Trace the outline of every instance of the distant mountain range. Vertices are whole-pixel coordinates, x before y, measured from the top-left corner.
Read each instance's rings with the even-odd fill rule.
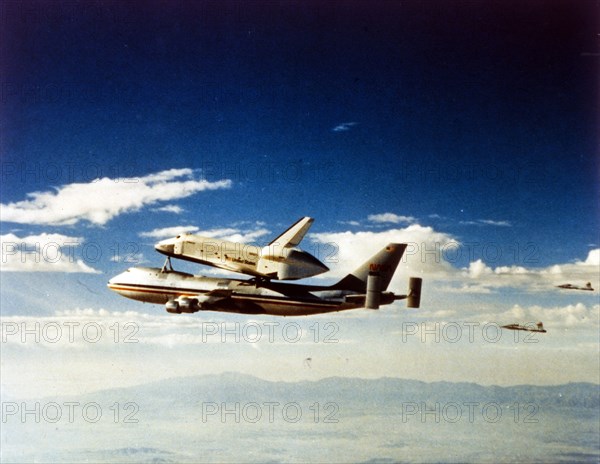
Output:
[[[80,401],[97,401],[104,396],[112,402],[119,398],[131,401],[151,401],[155,408],[162,403],[173,405],[186,405],[193,402],[278,401],[286,402],[335,401],[358,407],[387,407],[405,402],[458,402],[493,402],[503,405],[533,403],[546,408],[580,408],[600,410],[600,385],[588,383],[571,383],[553,386],[522,385],[505,387],[495,386],[483,386],[475,383],[431,382],[386,377],[375,379],[332,377],[314,381],[299,381],[295,382],[269,381],[245,374],[228,372],[220,374],[172,378],[131,387],[104,390],[83,395]]]
[[[598,463],[600,447],[600,384],[576,383],[554,386],[482,386],[474,383],[426,382],[393,378],[368,379],[331,377],[315,381],[284,382],[264,380],[238,372],[167,379],[132,387],[104,390],[78,396],[26,400],[26,408],[31,411],[36,403],[41,404],[41,421],[31,412],[24,421],[19,413],[9,416],[2,426],[2,462],[89,462],[156,463],[179,462],[446,462],[565,462]],[[495,404],[486,412],[479,405],[471,421],[466,403],[482,405]],[[73,422],[68,420],[67,402],[78,403]],[[437,414],[406,414],[417,406],[421,410],[438,410]],[[278,407],[271,421],[267,405],[276,403]],[[63,417],[54,423],[57,406],[62,409]],[[93,421],[97,408],[102,410],[101,421]],[[86,404],[94,406],[87,411],[87,420],[81,416]],[[302,420],[293,420],[299,407]],[[254,420],[259,409],[262,414],[260,420]],[[283,413],[288,404],[296,405]],[[207,415],[207,404],[214,414]],[[457,408],[463,411],[457,420]],[[498,412],[501,420],[493,420]]]

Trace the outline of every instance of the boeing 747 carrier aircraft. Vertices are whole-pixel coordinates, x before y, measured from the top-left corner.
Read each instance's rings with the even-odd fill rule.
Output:
[[[169,313],[194,313],[200,311],[217,311],[248,314],[265,314],[283,316],[295,316],[334,312],[359,308],[375,309],[402,299],[407,299],[407,307],[419,308],[422,278],[410,278],[408,295],[397,295],[386,290],[406,248],[406,244],[390,243],[358,268],[333,285],[327,286],[293,284],[255,278],[246,280],[198,276],[173,270],[166,265],[160,268],[133,267],[111,279],[108,284],[109,288],[125,297],[144,302],[164,305]]]

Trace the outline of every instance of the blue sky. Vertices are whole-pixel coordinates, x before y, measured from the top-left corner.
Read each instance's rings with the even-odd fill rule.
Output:
[[[302,247],[323,254],[332,242],[336,248],[331,277],[335,279],[389,240],[413,241],[417,246],[401,270],[429,278],[422,317],[428,320],[478,318],[503,322],[546,316],[562,331],[571,313],[597,349],[598,293],[560,293],[553,284],[597,282],[600,253],[598,192],[598,11],[593,2],[494,2],[387,2],[191,3],[120,3],[2,2],[1,204],[3,249],[2,314],[6,317],[54,317],[59,310],[126,311],[163,316],[163,309],[124,300],[106,290],[106,280],[131,264],[162,265],[152,246],[166,228],[179,227],[266,243],[302,215],[317,219]],[[63,246],[60,257],[22,258],[22,245],[31,250],[49,243]],[[561,380],[598,379],[597,368],[589,375],[570,370]],[[508,371],[499,378],[475,376],[473,381],[510,383]],[[439,263],[422,253],[438,245]],[[327,366],[320,374],[352,375]],[[399,375],[398,371],[366,371],[368,375]],[[594,355],[584,348],[579,354],[593,365]],[[199,273],[206,269],[182,263],[181,268]],[[360,337],[359,328],[351,327],[349,339]],[[384,323],[375,321],[374,339]],[[412,377],[432,379],[418,370]],[[406,272],[396,282],[403,287]]]

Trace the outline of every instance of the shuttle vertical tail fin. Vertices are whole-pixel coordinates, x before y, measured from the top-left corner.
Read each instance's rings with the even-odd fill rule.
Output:
[[[289,248],[297,246],[302,240],[314,221],[314,219],[309,217],[303,217],[291,226],[284,232],[272,241],[268,246],[276,246],[282,248]]]

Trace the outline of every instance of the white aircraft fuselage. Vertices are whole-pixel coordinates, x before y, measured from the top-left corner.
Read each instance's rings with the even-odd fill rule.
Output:
[[[145,302],[165,305],[172,301],[179,301],[179,309],[170,312],[196,312],[202,309],[236,313],[288,316],[308,315],[359,308],[364,305],[364,298],[346,301],[346,295],[358,294],[349,290],[338,290],[323,286],[311,286],[274,282],[198,276],[175,271],[164,271],[159,268],[133,267],[111,279],[107,287],[127,298]],[[394,294],[390,292],[383,292],[381,304],[388,304],[394,301]],[[180,304],[187,300],[191,300],[190,305]],[[192,301],[197,299],[199,304]]]
[[[312,255],[307,252],[297,248],[302,239],[311,226],[314,220],[309,217],[303,217],[266,246],[260,247],[254,245],[191,234],[181,234],[173,238],[160,241],[155,246],[156,251],[171,257],[220,268],[253,276],[276,280],[296,280],[311,277],[329,271],[328,267]]]
[[[389,244],[364,264],[334,285],[328,286],[303,285],[256,279],[250,280],[197,276],[164,268],[133,267],[111,279],[108,283],[109,288],[125,297],[144,302],[165,305],[167,311],[173,313],[193,313],[199,311],[217,311],[250,314],[265,314],[283,316],[298,316],[334,312],[364,307],[377,310],[380,305],[386,305],[400,299],[408,299],[407,307],[420,307],[421,278],[410,278],[408,295],[396,295],[386,290],[407,244]]]
[[[256,246],[189,234],[183,234],[172,239],[164,240],[154,245],[157,251],[167,256],[249,275],[281,280],[295,280],[314,276],[330,270],[325,265],[312,255],[299,249],[279,247],[273,244],[262,248]]]

